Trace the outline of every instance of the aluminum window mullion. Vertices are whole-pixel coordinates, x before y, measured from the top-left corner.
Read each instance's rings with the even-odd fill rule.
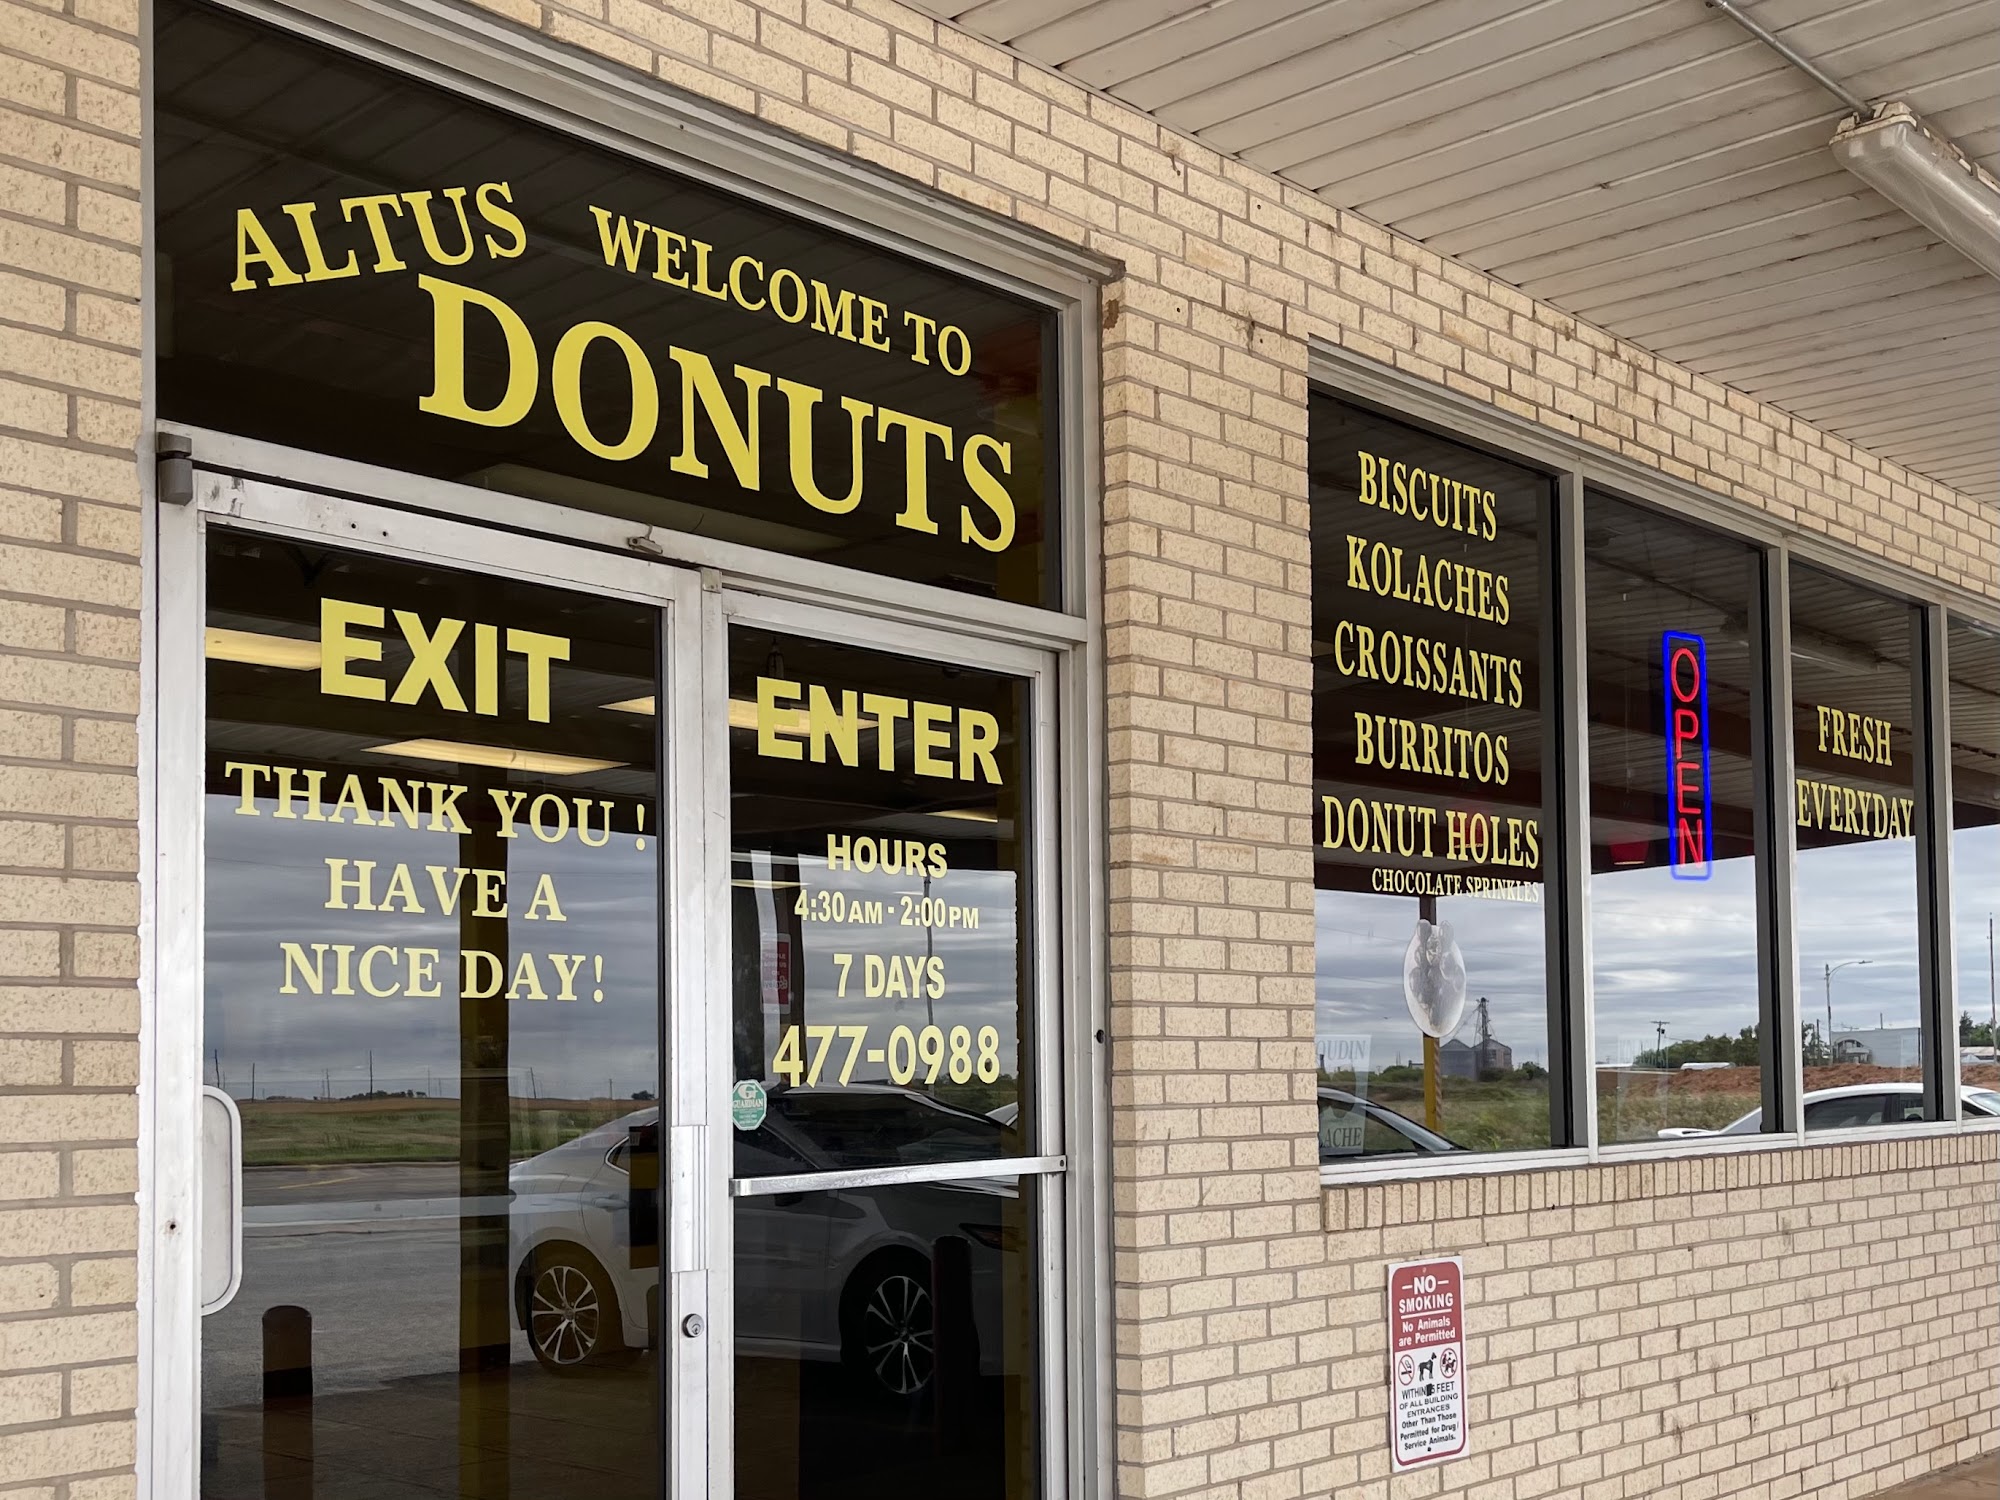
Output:
[[[1914,619],[1917,670],[1913,696],[1915,791],[1919,812],[1916,824],[1920,1053],[1925,1118],[1956,1122],[1960,1117],[1954,913],[1950,864],[1951,832],[1948,629],[1942,608],[1919,606]]]
[[[732,584],[753,588],[766,596],[873,614],[873,618],[927,622],[959,636],[1060,648],[1084,641],[1090,629],[1079,616],[761,550],[627,519],[400,471],[176,422],[161,430],[189,438],[204,481],[195,503],[218,513],[244,516],[261,507],[272,527],[296,523],[308,510],[354,501],[396,507],[398,513],[477,526],[505,544],[521,537],[574,546],[579,553],[609,560],[612,566],[710,568]],[[292,511],[273,511],[266,501],[274,490],[292,496]]]
[[[707,1193],[708,1303],[706,1330],[707,1441],[704,1468],[688,1470],[693,1492],[672,1500],[702,1500],[705,1495],[728,1497],[734,1494],[735,1395],[735,1224],[730,1188],[734,1166],[734,1132],[725,1080],[733,1080],[733,1027],[726,1009],[700,1038],[708,1079],[715,1085],[707,1090],[707,1171],[701,1187]],[[728,694],[728,631],[719,579],[703,569],[694,622],[699,676],[690,686],[698,709],[690,749],[700,756],[701,799],[694,812],[701,820],[702,860],[690,873],[698,874],[704,899],[703,966],[709,990],[731,998],[732,928],[729,880],[732,860],[731,771],[727,714],[713,710]],[[676,1337],[679,1329],[668,1329],[661,1337]]]
[[[200,1489],[200,1203],[199,1103],[202,1072],[202,975],[204,936],[204,815],[206,554],[204,520],[192,507],[155,507],[153,609],[157,614],[151,677],[152,742],[141,755],[150,783],[151,826],[143,869],[150,885],[142,950],[139,1156],[145,1189],[138,1199],[138,1249],[140,1486],[152,1500],[192,1500]]]
[[[1591,864],[1583,515],[1585,478],[1574,468],[1559,476],[1553,514],[1548,622],[1544,629],[1545,682],[1552,691],[1556,729],[1550,749],[1554,763],[1553,798],[1544,793],[1545,815],[1555,822],[1547,841],[1550,854],[1544,882],[1551,1077],[1562,1081],[1559,1119],[1556,1087],[1551,1088],[1551,1143],[1553,1147],[1583,1146],[1595,1151],[1597,1136],[1593,986],[1589,918]],[[1550,707],[1545,698],[1544,723]]]
[[[1782,544],[1764,555],[1760,572],[1761,650],[1753,652],[1753,747],[1759,758],[1753,826],[1762,865],[1757,891],[1763,1037],[1760,1047],[1762,1105],[1767,1133],[1796,1133],[1802,1129],[1803,1053],[1799,1014],[1795,903],[1797,857],[1790,654],[1789,552]]]

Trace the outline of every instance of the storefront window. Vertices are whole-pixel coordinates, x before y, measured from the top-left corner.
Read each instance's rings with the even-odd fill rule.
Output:
[[[1545,476],[1317,394],[1311,405],[1314,710],[1313,753],[1320,1157],[1329,1163],[1385,1155],[1528,1149],[1551,1145],[1549,988],[1545,952],[1545,576],[1553,487]]]
[[[1754,642],[1761,630],[1756,553],[1749,547],[1593,492],[1586,495],[1585,568],[1591,834],[1590,912],[1599,1140],[1609,1143],[1721,1130],[1759,1109],[1761,1013],[1754,808],[1759,766],[1753,752]]]
[[[2000,1037],[2000,977],[1996,977],[1995,911],[2000,911],[2000,630],[1953,618],[1948,638],[1954,933],[1957,967],[1958,1037],[1963,1085],[1984,1092],[2000,1091],[2000,1065],[1996,1064],[1995,1043]],[[1976,1102],[1985,1114],[2000,1114],[2000,1092]],[[1964,1113],[1974,1115],[1975,1103],[1969,1100]]]
[[[1012,1169],[1008,1160],[1053,1149],[1034,1135],[1040,1087],[1030,1062],[1029,684],[1025,680],[739,625],[730,634],[736,1491],[745,1500],[819,1500],[888,1488],[1020,1500],[1035,1493],[1036,1240],[1042,1179]],[[811,1179],[859,1170],[875,1176],[819,1190]],[[963,1164],[946,1182],[931,1169]]]
[[[1804,1122],[1806,1130],[1920,1118],[1923,996],[1919,961],[1917,820],[1919,812],[1914,736],[1917,613],[1916,607],[1807,566],[1791,568],[1791,676],[1797,858],[1795,885],[1798,990],[1805,1064]]]
[[[161,417],[753,547],[1016,602],[1056,605],[1055,314],[1047,309],[826,228],[226,14],[176,0],[157,7],[154,88]]]

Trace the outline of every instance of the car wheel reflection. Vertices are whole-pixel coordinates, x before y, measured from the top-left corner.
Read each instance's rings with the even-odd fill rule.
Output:
[[[569,1373],[604,1362],[623,1350],[616,1294],[602,1268],[587,1253],[567,1247],[544,1247],[535,1254],[525,1293],[525,1326],[534,1355],[544,1367],[559,1373]]]
[[[929,1268],[914,1261],[879,1263],[851,1280],[846,1300],[852,1309],[844,1339],[844,1353],[850,1366],[859,1365],[882,1393],[903,1398],[919,1395],[930,1383],[935,1371],[935,1315],[929,1287]]]

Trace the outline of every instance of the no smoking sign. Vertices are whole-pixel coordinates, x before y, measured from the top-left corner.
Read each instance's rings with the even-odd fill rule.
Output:
[[[1388,1311],[1390,1390],[1389,1417],[1392,1466],[1398,1472],[1464,1455],[1470,1447],[1466,1416],[1462,1261],[1452,1257],[1391,1265],[1388,1274]]]

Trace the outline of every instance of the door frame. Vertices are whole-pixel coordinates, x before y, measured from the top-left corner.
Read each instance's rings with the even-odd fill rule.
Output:
[[[738,626],[772,630],[862,649],[1004,674],[1029,684],[1031,834],[1028,897],[1018,909],[1022,943],[1031,944],[1032,991],[1025,999],[1032,1032],[1022,1066],[1035,1069],[1033,1153],[1013,1159],[1024,1194],[1034,1193],[1036,1237],[1030,1296],[1034,1297],[1038,1481],[1042,1500],[1097,1493],[1077,1485],[1069,1393],[1074,1387],[1072,1321],[1084,1312],[1067,1280],[1072,1262],[1071,1195],[1077,1190],[1068,1149],[1075,1124],[1071,1101],[1089,1087],[1089,1067],[1073,1068],[1068,1040],[1063,911],[1067,873],[1058,831],[1061,808],[1060,655],[1044,647],[973,637],[854,606],[787,599],[751,589],[718,587],[717,627],[707,636],[706,681],[727,692],[729,630]],[[727,1091],[734,1069],[731,1027],[721,1024],[710,1031],[710,1208],[712,1262],[733,1264],[733,1163]],[[710,1475],[717,1500],[734,1500],[734,1309],[729,1304],[732,1269],[720,1284],[709,1326]],[[720,816],[710,842],[727,863],[731,853],[729,728],[724,714],[711,714],[703,727],[711,812]],[[837,1172],[833,1188],[956,1178],[982,1164],[954,1163]],[[721,993],[727,993],[730,936],[728,868],[711,892],[722,905],[711,926]]]
[[[702,710],[728,694],[728,629],[738,622],[1019,676],[1031,682],[1034,890],[1021,915],[1033,948],[1037,1149],[1057,1148],[1020,1163],[1035,1187],[1039,1230],[1035,1274],[1040,1481],[1045,1500],[1093,1493],[1108,1409],[1104,1230],[1101,943],[1101,779],[1089,747],[1094,656],[1074,639],[1081,621],[1032,610],[1041,630],[1022,632],[1011,608],[907,583],[845,576],[838,594],[817,577],[758,578],[647,554],[610,517],[575,539],[577,512],[433,481],[417,481],[333,459],[258,447],[259,472],[304,473],[347,492],[197,467],[192,504],[155,507],[150,845],[141,878],[150,886],[140,1118],[141,1491],[150,1500],[193,1500],[199,1493],[200,1358],[198,1109],[202,1075],[205,543],[212,525],[617,597],[658,608],[662,618],[661,801],[698,811],[673,821],[665,872],[662,1189],[666,1204],[662,1261],[662,1440],[669,1445],[664,1500],[726,1500],[733,1492],[732,1131],[728,1120],[730,923],[729,745],[726,716]],[[238,460],[244,445],[197,436],[198,461],[217,447]],[[362,478],[393,480],[355,492],[348,486]],[[701,1337],[682,1332],[691,1316],[704,1320]]]
[[[203,1049],[205,658],[206,540],[212,526],[623,599],[655,609],[660,623],[660,797],[663,807],[703,807],[703,635],[714,632],[720,603],[695,571],[284,485],[201,470],[191,505],[157,508],[153,821],[150,1003],[141,1038],[139,1257],[142,1319],[142,1483],[154,1500],[192,1500],[198,1495],[201,1350],[199,1207],[202,1195],[199,1111]],[[661,1068],[664,1206],[660,1335],[673,1353],[662,1365],[662,1437],[667,1457],[666,1500],[706,1500],[711,1429],[704,1341],[678,1337],[683,1319],[711,1313],[705,1195],[697,1190],[704,1152],[704,1126],[680,1110],[706,1093],[706,1079],[686,1080],[706,1067],[710,892],[719,882],[703,819],[682,817],[667,824],[664,837]]]

